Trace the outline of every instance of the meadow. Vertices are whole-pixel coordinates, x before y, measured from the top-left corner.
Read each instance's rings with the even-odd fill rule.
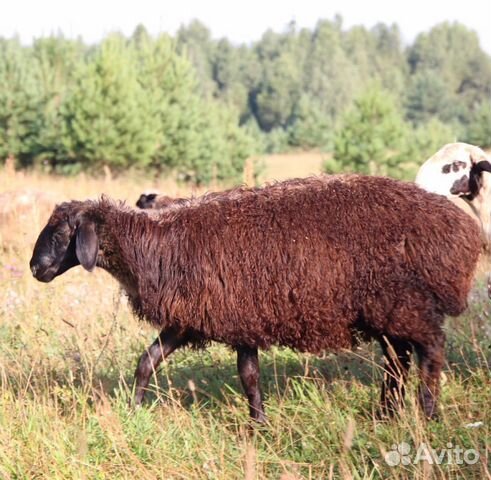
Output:
[[[142,191],[155,188],[172,196],[199,193],[171,180],[150,179],[133,175],[112,179],[108,171],[101,179],[84,176],[65,178],[0,169],[0,479],[284,479],[491,479],[491,334],[490,305],[483,282],[487,259],[482,262],[467,314],[447,320],[447,362],[444,370],[439,421],[427,423],[421,418],[416,402],[416,373],[413,367],[406,410],[397,421],[375,421],[382,373],[379,346],[367,343],[353,351],[316,357],[278,348],[260,354],[268,426],[251,428],[232,352],[222,345],[213,345],[205,351],[178,351],[155,373],[145,407],[135,410],[128,407],[136,361],[158,332],[134,318],[115,281],[101,270],[91,274],[77,267],[51,283],[43,285],[32,278],[28,266],[34,242],[55,202],[74,198],[81,199],[105,193],[133,204]],[[262,180],[319,172],[322,159],[320,154],[306,157],[291,155],[266,158]],[[424,460],[415,455],[422,444],[435,449],[442,462]],[[456,447],[468,452],[466,464],[455,452]]]

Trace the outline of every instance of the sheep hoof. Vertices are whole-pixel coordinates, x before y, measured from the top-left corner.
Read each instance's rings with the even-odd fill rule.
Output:
[[[258,418],[254,418],[250,417],[247,427],[249,434],[254,434],[263,430],[267,429],[269,426],[269,422],[266,416],[262,414],[262,416]]]
[[[262,425],[266,425],[269,423],[267,418],[264,414],[262,415],[261,415],[257,418],[253,419],[255,425],[261,426]]]
[[[136,411],[141,409],[143,405],[143,401],[139,401],[133,398],[130,398],[128,401],[128,407],[130,411]]]

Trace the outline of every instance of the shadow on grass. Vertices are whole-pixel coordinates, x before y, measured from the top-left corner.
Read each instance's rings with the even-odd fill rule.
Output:
[[[274,348],[267,352],[260,352],[261,385],[265,402],[271,397],[282,397],[287,389],[290,379],[325,383],[327,390],[342,383],[348,388],[352,383],[368,387],[375,385],[378,392],[382,379],[383,371],[380,346],[375,342],[364,343],[352,353],[328,354],[319,357],[306,354],[300,354],[285,348]],[[236,367],[236,354],[232,350],[220,345],[212,345],[209,349],[198,351],[184,349],[173,354],[166,365],[159,370],[152,380],[145,402],[149,405],[158,398],[166,397],[169,389],[184,407],[189,407],[194,402],[192,388],[196,391],[205,408],[212,408],[219,404],[230,402],[230,398],[235,391],[242,396],[242,389]],[[489,317],[483,317],[479,310],[473,310],[467,315],[447,321],[447,363],[444,369],[453,373],[460,383],[476,377],[476,371],[483,369],[489,371],[491,348],[486,329],[490,328]],[[110,396],[120,387],[119,379],[114,376],[106,376],[102,373],[101,379],[106,393]],[[133,385],[133,370],[124,373],[127,385]],[[415,354],[413,355],[412,376],[417,375]]]
[[[265,401],[272,396],[282,396],[288,386],[290,379],[325,383],[327,387],[335,382],[343,382],[347,384],[354,382],[368,386],[381,381],[380,352],[376,344],[365,344],[353,353],[328,354],[318,357],[306,354],[301,354],[285,348],[274,348],[266,352],[260,352],[261,387]],[[200,399],[210,405],[229,402],[232,391],[242,395],[242,389],[237,371],[235,351],[220,345],[212,345],[209,349],[198,351],[184,349],[174,353],[165,365],[158,370],[151,380],[151,384],[145,398],[145,403],[150,404],[159,397],[165,397],[170,388],[183,406],[187,407],[193,403],[193,394],[191,389],[195,389]],[[122,383],[116,373],[99,372],[97,380],[103,387],[104,392],[110,397],[116,395]],[[123,373],[126,385],[131,386],[133,382],[133,370]]]

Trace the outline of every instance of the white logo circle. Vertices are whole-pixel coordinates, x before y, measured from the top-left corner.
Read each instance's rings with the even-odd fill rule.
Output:
[[[411,459],[409,455],[411,448],[409,444],[405,442],[401,442],[400,444],[393,444],[391,447],[391,451],[387,452],[384,457],[385,462],[390,466],[396,466],[400,464],[405,466],[411,464]]]

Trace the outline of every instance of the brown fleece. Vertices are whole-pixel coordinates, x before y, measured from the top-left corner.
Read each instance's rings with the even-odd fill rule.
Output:
[[[323,177],[289,181],[255,189],[242,189],[204,196],[162,212],[158,221],[106,199],[74,205],[83,210],[84,217],[94,220],[100,247],[98,265],[113,274],[127,290],[136,313],[161,329],[172,328],[187,334],[198,344],[212,340],[228,344],[264,348],[274,345],[288,346],[301,351],[318,352],[352,346],[357,330],[374,337],[384,336],[425,344],[433,333],[440,331],[442,314],[458,315],[465,309],[480,246],[479,232],[474,222],[445,198],[424,191],[413,184],[382,178],[351,175]]]

